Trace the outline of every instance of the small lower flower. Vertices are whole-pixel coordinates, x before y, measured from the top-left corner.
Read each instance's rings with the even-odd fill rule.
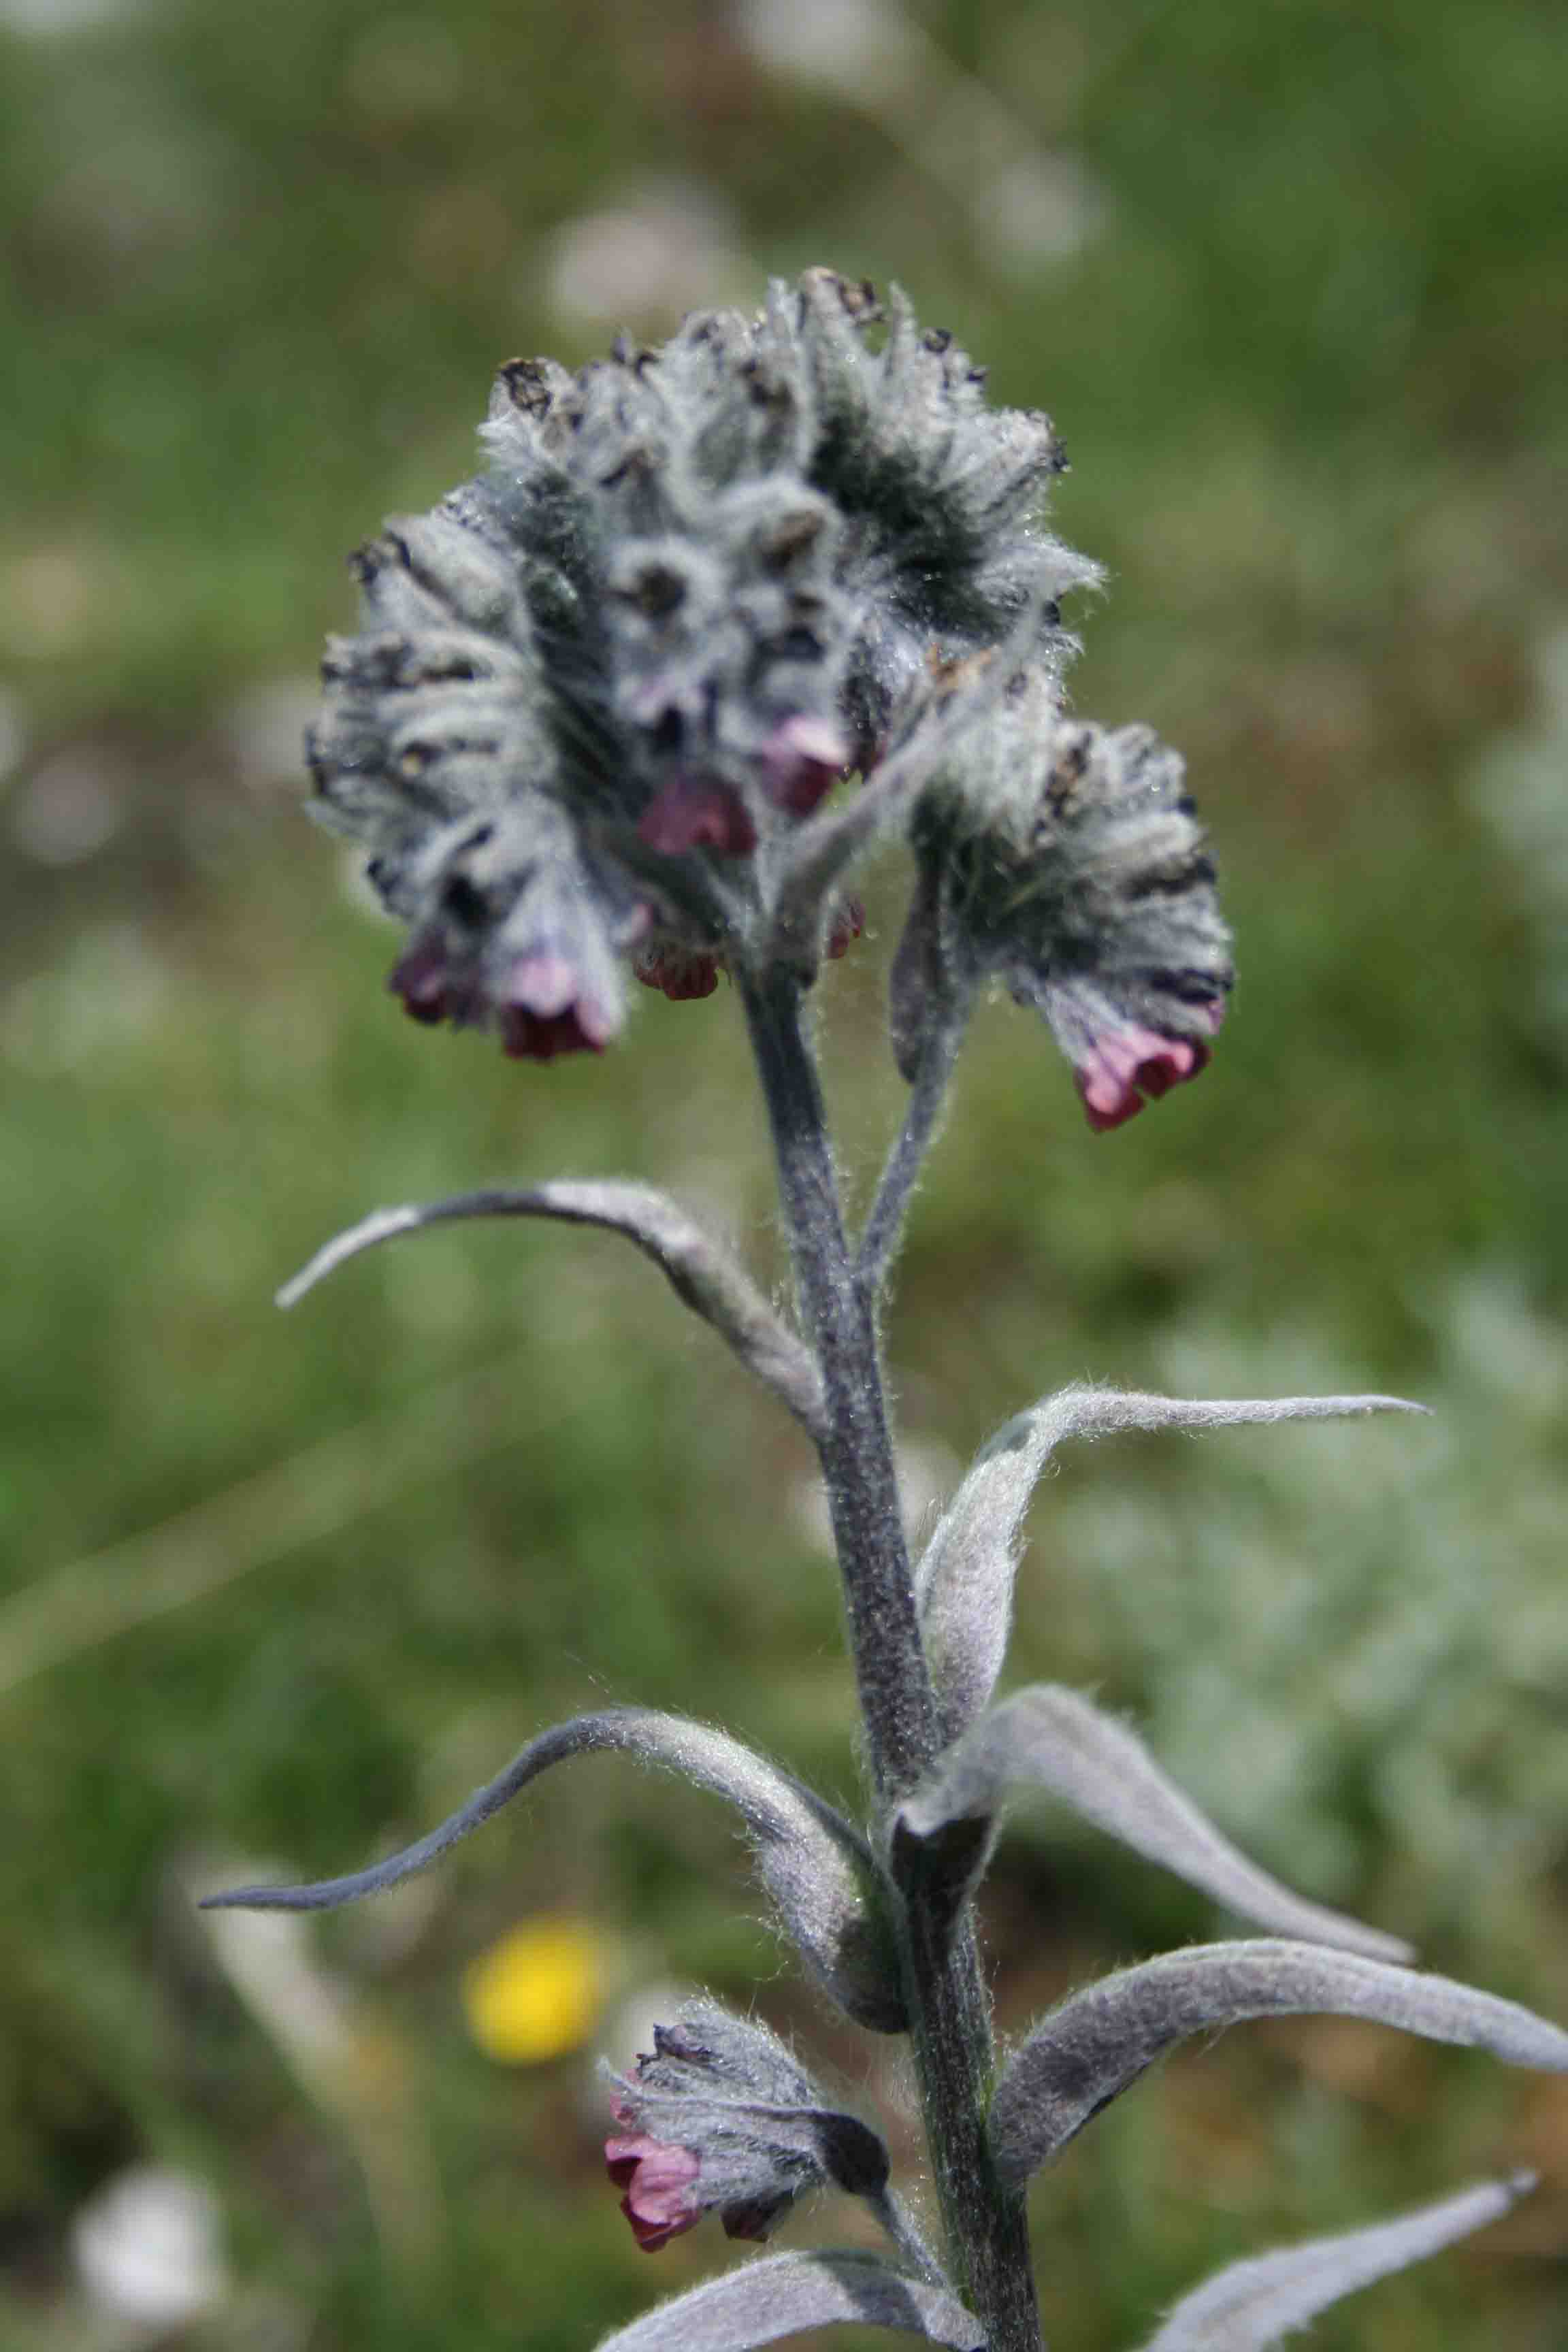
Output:
[[[633,2075],[613,2077],[612,2114],[618,2131],[605,2142],[605,2164],[639,2245],[651,2252],[693,2226],[704,2212],[715,2210],[731,2238],[765,2241],[804,2191],[828,2181],[852,2194],[879,2198],[889,2176],[887,2150],[877,2134],[856,2117],[827,2106],[784,2044],[765,2028],[704,2000],[691,2002],[674,2026],[655,2028],[653,2053],[639,2056]]]

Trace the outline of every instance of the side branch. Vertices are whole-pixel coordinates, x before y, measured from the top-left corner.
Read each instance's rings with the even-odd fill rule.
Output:
[[[949,1082],[966,1026],[966,1007],[939,1026],[925,1043],[917,1063],[904,1121],[887,1160],[859,1245],[856,1265],[857,1277],[868,1299],[876,1300],[900,1239],[908,1207],[925,1157],[939,1130],[946,1103]]]

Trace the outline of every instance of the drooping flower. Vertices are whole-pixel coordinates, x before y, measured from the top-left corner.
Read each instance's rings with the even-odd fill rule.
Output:
[[[656,2251],[714,2210],[731,2238],[765,2241],[805,2189],[829,2181],[857,2196],[881,2197],[889,2162],[880,2137],[858,2118],[830,2107],[778,2037],[755,2022],[735,2017],[710,2000],[690,2002],[675,2025],[655,2028],[654,2051],[638,2058],[633,2076],[616,2078],[611,2111],[619,2128],[605,2143],[606,2166],[613,2183],[623,2190],[622,2209],[644,2251]]]
[[[921,331],[903,298],[818,272],[772,288],[763,311],[696,313],[656,352],[619,341],[610,358],[572,373],[545,359],[502,368],[484,434],[489,467],[427,514],[394,522],[355,559],[364,605],[360,634],[331,642],[324,669],[328,705],[310,743],[319,815],[368,848],[371,880],[413,935],[392,983],[416,1018],[496,1028],[509,1051],[534,1059],[604,1045],[622,1020],[624,965],[676,997],[697,997],[765,936],[783,843],[874,763],[935,649],[951,658],[984,653],[1034,612],[1033,657],[1054,677],[1068,650],[1057,599],[1094,572],[1044,530],[1042,504],[1062,457],[1047,417],[987,406],[981,372],[945,333]],[[851,936],[826,889],[816,922],[791,924],[791,954],[805,973]]]
[[[613,2184],[625,2191],[621,2207],[642,2250],[655,2252],[673,2238],[696,2226],[704,2210],[692,2192],[702,2170],[698,2153],[680,2145],[658,2141],[647,2135],[630,2132],[612,2137],[605,2142],[606,2170]]]
[[[988,975],[999,977],[1017,1002],[1040,1012],[1074,1071],[1089,1124],[1098,1132],[1119,1126],[1205,1066],[1234,980],[1229,930],[1218,908],[1214,868],[1178,756],[1142,726],[1111,730],[1061,717],[1049,676],[1026,669],[957,743],[913,819],[920,881],[894,971],[894,1036],[902,1066],[912,1073],[921,1035]]]

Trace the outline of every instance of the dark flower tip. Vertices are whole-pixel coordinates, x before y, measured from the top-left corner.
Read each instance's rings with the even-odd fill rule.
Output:
[[[392,971],[388,984],[411,1017],[427,1025],[448,1020],[462,1026],[498,1026],[504,1052],[510,1057],[547,1061],[574,1051],[603,1052],[615,1025],[611,1017],[583,985],[573,964],[563,956],[543,952],[515,960],[499,993],[486,989],[478,974],[453,964],[438,934],[421,934]]]
[[[643,812],[637,828],[640,840],[661,855],[678,856],[703,847],[723,856],[743,856],[754,850],[757,838],[753,822],[738,791],[721,781],[681,772],[662,785]]]

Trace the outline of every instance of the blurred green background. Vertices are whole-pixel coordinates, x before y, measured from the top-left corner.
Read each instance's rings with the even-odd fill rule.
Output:
[[[400,1898],[308,1928],[197,1918],[191,1890],[237,1872],[342,1869],[431,1823],[535,1727],[608,1695],[711,1714],[839,1793],[855,1784],[837,1599],[805,1444],[627,1251],[587,1233],[457,1228],[367,1259],[285,1318],[270,1292],[329,1231],[379,1202],[556,1173],[643,1173],[701,1207],[780,1280],[767,1167],[731,1002],[647,1003],[613,1056],[537,1069],[402,1020],[382,984],[394,943],[296,806],[318,639],[353,615],[343,551],[462,477],[497,361],[592,350],[815,262],[901,282],[991,366],[999,399],[1052,409],[1073,458],[1059,527],[1110,567],[1074,688],[1086,715],[1149,720],[1187,751],[1241,940],[1242,990],[1212,1073],[1121,1134],[1090,1138],[1044,1031],[1006,1005],[985,1014],[914,1227],[889,1329],[915,1507],[930,1507],[994,1423],[1070,1376],[1209,1393],[1400,1387],[1438,1408],[1434,1423],[1118,1441],[1066,1458],[1037,1504],[1012,1673],[1096,1685],[1235,1836],[1298,1885],[1410,1934],[1434,1966],[1568,2015],[1568,1616],[1563,1556],[1568,1401],[1568,688],[1563,16],[1553,0],[539,0],[533,5],[0,0],[5,480],[0,562],[5,1233],[0,1989],[0,2345],[24,2351],[569,2352],[725,2257],[711,2226],[648,2264],[598,2171],[594,2051],[628,2060],[661,1993],[701,1982],[799,2031],[910,2139],[896,2053],[821,2016],[791,1975],[721,1810],[607,1759],[572,1767]],[[1323,2352],[1563,2344],[1568,2091],[1353,2025],[1294,2023],[1187,2053],[1101,2120],[1035,2194],[1046,2315],[1055,2352],[1117,2352],[1208,2265],[1531,2160],[1547,2185],[1500,2231],[1321,2323]],[[1205,1904],[1054,1816],[1019,1822],[992,1882],[990,1943],[1009,2026],[1097,1968],[1218,1928]],[[824,991],[847,1184],[863,1202],[899,1101],[879,1003],[901,879],[894,860],[872,887],[873,931]],[[468,1970],[520,1925],[567,1937],[564,2011],[531,2063],[487,2055]],[[510,1948],[520,2014],[548,1990]]]

